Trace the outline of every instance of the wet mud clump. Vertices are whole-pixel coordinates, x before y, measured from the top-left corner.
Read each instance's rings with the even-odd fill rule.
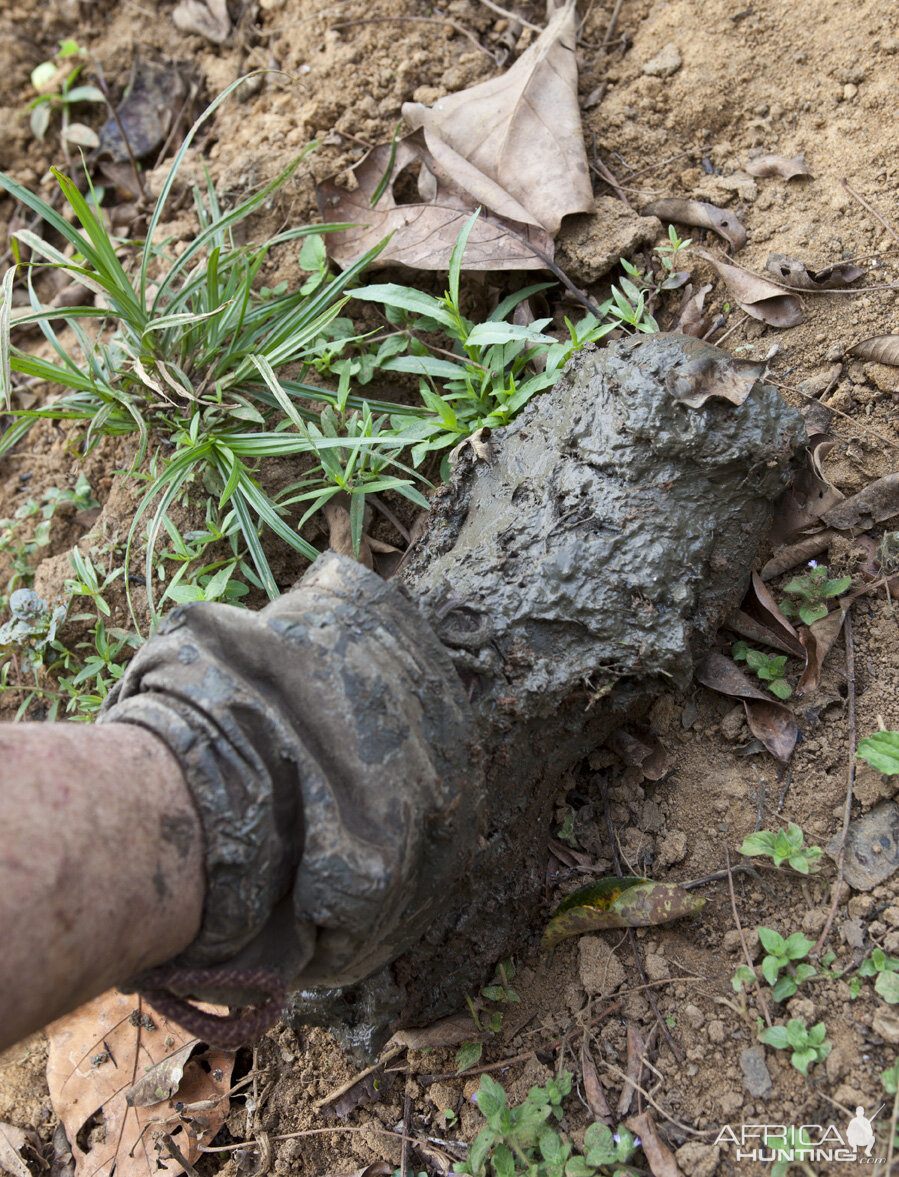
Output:
[[[464,446],[450,482],[436,494],[426,532],[398,579],[446,649],[466,690],[484,757],[470,788],[458,800],[479,832],[476,849],[424,935],[376,975],[351,988],[305,990],[292,998],[290,1017],[295,1023],[327,1024],[360,1056],[375,1049],[389,1028],[427,1022],[458,1008],[500,957],[540,930],[546,846],[554,795],[562,775],[625,721],[640,714],[661,690],[688,686],[695,661],[707,650],[720,623],[742,597],[754,558],[770,521],[771,505],[789,480],[793,453],[806,440],[803,421],[762,378],[763,366],[737,361],[719,349],[684,336],[654,335],[579,353],[555,388],[530,403],[512,425],[491,435],[487,458]]]

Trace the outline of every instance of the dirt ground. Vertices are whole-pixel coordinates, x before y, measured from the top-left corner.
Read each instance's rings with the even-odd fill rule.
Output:
[[[848,357],[844,351],[859,338],[899,331],[899,265],[899,143],[895,103],[899,78],[899,9],[870,0],[667,0],[624,0],[608,48],[601,48],[613,5],[600,0],[581,6],[580,89],[588,156],[612,170],[636,210],[664,195],[710,201],[738,215],[749,234],[740,262],[760,272],[771,252],[802,258],[814,268],[851,259],[868,269],[863,293],[809,295],[802,324],[780,332],[739,314],[706,262],[688,256],[694,283],[715,282],[709,305],[735,327],[725,346],[743,359],[771,359],[771,377],[798,409],[823,396],[837,443],[826,461],[827,476],[847,495],[897,468],[899,371]],[[353,164],[369,145],[390,140],[404,101],[428,102],[494,75],[509,21],[476,0],[452,0],[439,10],[418,1],[267,0],[231,6],[236,30],[222,47],[174,29],[169,0],[47,0],[39,6],[8,0],[0,22],[0,166],[22,183],[43,188],[56,141],[35,142],[28,129],[29,71],[74,35],[100,62],[113,89],[124,87],[134,55],[154,53],[193,69],[209,97],[253,67],[276,69],[220,111],[188,167],[204,160],[219,190],[242,194],[283,167],[314,136],[321,145],[253,231],[318,219],[312,184]],[[613,1001],[620,1004],[589,1030],[600,1079],[614,1108],[622,1084],[628,1026],[647,1034],[655,1023],[650,993],[664,1023],[645,1084],[659,1124],[689,1177],[764,1172],[716,1139],[722,1126],[756,1123],[845,1125],[860,1105],[870,1112],[889,1100],[875,1127],[882,1156],[892,1104],[879,1079],[899,1050],[899,1022],[866,980],[853,1000],[848,979],[817,979],[788,1003],[789,1014],[825,1024],[834,1049],[805,1079],[782,1051],[764,1051],[769,1081],[748,1088],[740,1053],[756,1044],[756,1000],[742,1007],[729,982],[743,959],[726,880],[706,886],[702,917],[636,934],[650,989],[644,988],[625,934],[604,933],[568,940],[551,955],[540,951],[535,927],[530,954],[516,961],[519,997],[480,1064],[534,1052],[500,1074],[507,1088],[521,1097],[560,1064],[578,1070],[580,1028]],[[802,737],[787,771],[754,744],[739,709],[704,688],[658,699],[650,721],[669,752],[671,771],[656,784],[602,752],[583,765],[559,800],[559,826],[570,809],[589,878],[611,867],[602,791],[607,788],[620,852],[628,870],[668,881],[692,880],[722,869],[752,829],[798,823],[811,844],[826,846],[841,828],[849,765],[846,654],[840,639],[816,691],[795,701]],[[431,1159],[413,1150],[409,1171],[440,1172],[438,1156],[471,1139],[481,1124],[470,1099],[478,1080],[453,1074],[455,1049],[408,1052],[391,1065],[409,1068],[343,1121],[323,1117],[312,1105],[351,1076],[351,1065],[327,1033],[282,1028],[267,1037],[256,1054],[268,1092],[258,1118],[271,1150],[263,1158],[277,1174],[341,1174],[380,1159],[399,1166],[401,1145],[392,1133],[405,1119],[418,1139],[432,1138]],[[858,736],[899,725],[899,628],[887,599],[871,594],[853,607]],[[835,864],[825,857],[822,872],[808,879],[770,869],[735,876],[735,905],[757,960],[756,925],[818,937],[830,907]],[[605,183],[597,178],[598,216],[572,217],[563,228],[557,258],[574,279],[600,294],[606,265],[634,235],[634,221]],[[830,937],[836,968],[852,966],[875,944],[899,955],[898,874],[869,891],[843,893]],[[73,486],[78,469],[61,430],[47,426],[0,464],[0,517],[46,486]],[[0,1060],[0,1119],[50,1138],[55,1123],[41,1072],[45,1049],[39,1037]],[[105,444],[91,455],[86,470],[112,530],[123,525],[134,501],[117,473],[130,456]],[[811,176],[787,181],[734,174],[761,151],[806,158]],[[51,594],[67,551],[91,525],[56,520],[39,586]],[[573,857],[565,864],[547,848],[547,908],[585,875]],[[888,779],[865,767],[859,769],[853,817],[893,795]],[[233,1151],[204,1157],[201,1173],[253,1172],[261,1153]],[[833,572],[858,573],[861,554],[849,540],[838,540],[824,557]],[[218,1145],[245,1141],[247,1112],[238,1098]],[[589,1121],[575,1100],[566,1121],[575,1133]],[[187,213],[167,228],[187,236],[195,230]],[[290,260],[276,262],[275,280],[297,273]],[[532,23],[545,19],[540,5],[519,8]],[[841,182],[845,179],[885,220],[871,214]],[[277,1136],[323,1128],[330,1131],[278,1141]],[[10,201],[0,201],[2,223],[13,215]],[[547,1045],[562,1037],[569,1046],[554,1054]],[[516,53],[535,35],[524,30]]]

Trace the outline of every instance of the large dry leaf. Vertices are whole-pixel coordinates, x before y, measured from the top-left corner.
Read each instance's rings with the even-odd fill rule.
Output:
[[[853,345],[849,350],[851,354],[857,355],[865,359],[889,365],[899,366],[899,335],[892,334],[868,338]]]
[[[855,495],[844,499],[821,515],[822,521],[830,527],[842,530],[858,527],[865,530],[883,521],[899,514],[899,473],[893,473],[876,480]]]
[[[684,1176],[667,1144],[663,1141],[649,1112],[647,1111],[631,1117],[626,1121],[626,1128],[641,1139],[642,1147],[651,1171],[654,1177],[684,1177]]]
[[[694,294],[691,284],[685,288],[683,301],[674,324],[671,329],[673,333],[679,333],[697,338],[704,338],[709,330],[712,321],[711,317],[703,313],[705,300],[712,288],[712,283],[701,286]]]
[[[443,1018],[422,1029],[408,1029],[397,1031],[390,1039],[388,1045],[396,1045],[419,1050],[456,1045],[476,1038],[480,1035],[480,1030],[470,1015],[460,1013]]]
[[[626,1078],[616,1108],[616,1120],[621,1121],[629,1111],[638,1087],[642,1086],[642,1079],[646,1057],[652,1048],[657,1029],[655,1024],[652,1028],[646,1041],[635,1027],[629,1024],[627,1028],[627,1055]]]
[[[735,251],[741,248],[747,241],[746,230],[736,217],[712,204],[689,199],[665,198],[654,202],[643,208],[641,215],[646,216],[653,215],[668,223],[674,222],[713,231],[723,238]]]
[[[637,737],[618,727],[609,737],[608,744],[627,764],[640,769],[645,779],[657,781],[668,771],[668,756],[664,746],[657,736],[650,733],[644,733]]]
[[[827,478],[823,470],[823,459],[835,445],[834,439],[828,434],[815,434],[810,437],[806,448],[805,461],[792,483],[782,494],[775,504],[774,519],[770,535],[773,543],[782,543],[807,528],[819,525],[824,516],[844,500],[844,496]]]
[[[602,1122],[611,1127],[615,1122],[603,1089],[600,1083],[596,1066],[589,1048],[588,1035],[583,1035],[580,1056],[581,1072],[585,1099],[589,1109],[595,1120]]]
[[[14,1177],[32,1177],[31,1171],[22,1159],[20,1153],[26,1142],[26,1134],[23,1129],[10,1124],[0,1122],[0,1170]]]
[[[849,605],[844,604],[809,627],[803,627],[801,637],[806,654],[806,665],[797,685],[796,695],[801,696],[818,687],[825,658],[835,643],[841,631]]]
[[[427,147],[442,170],[480,204],[508,219],[538,226],[554,236],[566,214],[593,210],[593,195],[582,134],[577,89],[575,0],[569,0],[552,18],[544,31],[505,74],[439,100],[431,109],[415,102],[403,104],[402,114],[412,128],[423,128]]]
[[[642,877],[606,878],[582,887],[564,899],[545,927],[540,947],[549,950],[566,938],[588,932],[615,928],[656,926],[699,912],[705,904],[704,900],[677,884],[658,883]]]
[[[867,271],[851,263],[835,263],[816,271],[812,270],[801,260],[773,252],[767,259],[765,269],[785,285],[813,292],[825,292],[831,290],[844,289],[864,275]]]
[[[758,573],[753,571],[751,581],[740,607],[729,616],[726,622],[727,627],[742,636],[768,645],[794,656],[804,657],[804,648],[797,631],[783,614]]]
[[[182,1172],[184,1167],[171,1157],[163,1137],[169,1137],[191,1165],[200,1157],[200,1146],[209,1144],[221,1128],[229,1111],[228,1093],[234,1053],[211,1049],[204,1054],[208,1072],[196,1057],[184,1062],[183,1050],[198,1041],[133,996],[110,991],[48,1027],[50,1045],[47,1076],[53,1106],[65,1128],[76,1163],[76,1177],[111,1172],[114,1165],[116,1177],[146,1177],[162,1170],[170,1177]],[[147,1106],[129,1106],[127,1095],[148,1071],[170,1096]],[[184,1072],[172,1091],[172,1076],[165,1077],[165,1060],[176,1054]]]
[[[391,170],[391,145],[376,147],[351,171],[355,188],[339,186],[331,178],[317,186],[316,195],[320,211],[326,220],[353,223],[354,228],[325,235],[329,255],[342,268],[348,267],[389,236],[390,240],[372,263],[372,267],[398,264],[421,270],[446,270],[459,233],[477,205],[468,195],[443,176],[424,144],[424,134],[417,132],[398,143]],[[464,257],[465,270],[520,270],[545,268],[544,255],[553,258],[553,239],[541,229],[495,216],[483,210],[471,230]],[[423,198],[420,203],[397,205],[393,187],[404,168],[416,163],[421,167],[419,186]],[[389,180],[378,200],[371,206],[379,186],[389,172]]]
[[[745,270],[726,264],[701,249],[694,251],[710,262],[724,281],[730,293],[744,312],[768,325],[783,329],[798,325],[804,318],[800,300],[797,295],[786,292],[780,287]]]
[[[791,158],[787,158],[773,154],[767,154],[755,158],[744,165],[744,170],[750,175],[756,178],[778,177],[787,180],[800,176],[806,176],[810,174],[807,166],[802,155]]]
[[[694,675],[700,683],[720,693],[743,702],[750,730],[779,761],[786,762],[791,756],[798,737],[798,726],[791,710],[754,685],[732,660],[716,652],[710,652],[697,667]]]
[[[199,34],[216,44],[222,44],[231,32],[231,22],[227,8],[227,0],[181,0],[172,13],[172,19],[178,29],[184,32]]]

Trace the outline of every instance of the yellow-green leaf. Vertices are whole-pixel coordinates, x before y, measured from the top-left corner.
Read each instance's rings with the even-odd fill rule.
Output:
[[[698,912],[704,906],[705,900],[692,894],[678,884],[657,883],[641,877],[606,878],[576,891],[562,902],[547,925],[540,943],[544,949],[549,949],[570,936],[610,928],[650,926],[668,922]]]

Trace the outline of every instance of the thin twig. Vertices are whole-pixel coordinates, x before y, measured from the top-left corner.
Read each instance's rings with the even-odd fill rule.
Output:
[[[623,0],[616,0],[615,6],[611,15],[607,29],[600,47],[600,52],[605,52],[610,44],[615,32],[617,24],[623,5]]]
[[[732,910],[736,927],[739,935],[742,948],[748,966],[755,976],[753,963],[741,924],[737,908],[733,883],[733,876],[728,847],[724,846],[727,864],[727,873]],[[772,1025],[770,1014],[759,983],[756,977],[755,984],[759,1003],[768,1026]]]
[[[894,439],[885,437],[869,427],[863,425],[844,412],[831,405],[827,405],[826,408],[835,415],[842,418],[852,427],[862,433],[869,435],[882,443],[895,448],[899,448],[899,443]],[[810,401],[816,401],[819,399],[813,394],[804,391],[799,387],[769,376],[765,380],[781,389],[785,388],[801,396]]]
[[[887,231],[895,240],[899,241],[899,235],[881,214],[858,193],[849,184],[845,178],[841,178],[841,185],[868,211],[882,224]]]
[[[855,753],[857,741],[856,720],[856,691],[854,642],[850,604],[847,609],[843,629],[845,637],[847,686],[848,690],[848,720],[849,756],[846,794],[837,865],[837,871],[832,901],[827,919],[819,937],[809,956],[819,957],[832,927],[841,896],[844,873],[845,849],[851,815],[856,767]]]
[[[750,316],[745,315],[736,322],[715,342],[715,346],[719,346],[723,341],[746,322]]]
[[[112,101],[109,88],[100,63],[94,60],[91,64],[92,70],[96,76],[107,107],[120,133],[141,198],[147,199],[147,190],[128,136],[115,105]]]
[[[405,1047],[397,1045],[387,1050],[377,1062],[354,1075],[351,1079],[334,1089],[325,1096],[313,1102],[312,1106],[315,1110],[319,1110],[326,1105],[338,1099],[361,1081],[374,1072],[381,1069],[387,1063],[402,1053]]]
[[[521,243],[543,261],[546,267],[551,271],[573,296],[579,302],[598,319],[602,319],[602,313],[597,305],[590,300],[585,293],[578,288],[548,255],[526,237],[508,228],[507,231],[517,238]]]
[[[406,1078],[404,1098],[403,1127],[403,1138],[401,1150],[401,1156],[400,1177],[407,1177],[408,1173],[409,1141],[412,1102],[411,1097],[411,1075],[407,1074]]]
[[[627,196],[622,186],[614,175],[602,161],[597,158],[595,163],[591,163],[590,166],[615,192],[619,199],[625,204],[627,208],[633,211],[633,206]]]
[[[541,27],[528,21],[521,15],[504,8],[490,0],[479,0],[483,5],[499,15],[518,23],[527,28],[540,34],[544,31]]]
[[[638,1083],[629,1078],[625,1072],[615,1065],[600,1057],[599,1061],[600,1065],[631,1084],[637,1092],[641,1095],[667,1120],[674,1125],[681,1131],[694,1136],[707,1136],[712,1134],[716,1129],[698,1130],[676,1119],[656,1102],[651,1095]]]

